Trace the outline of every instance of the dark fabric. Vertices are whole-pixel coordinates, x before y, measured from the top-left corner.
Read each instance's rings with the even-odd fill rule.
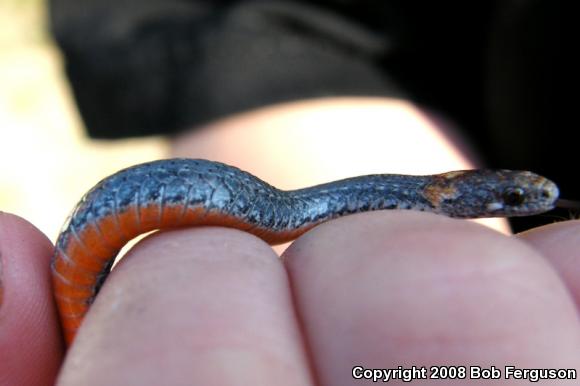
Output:
[[[441,112],[458,124],[491,167],[529,169],[552,177],[561,185],[567,197],[579,197],[580,189],[566,168],[575,152],[563,150],[572,142],[563,144],[555,123],[562,113],[555,86],[566,82],[567,74],[560,69],[559,0],[457,1],[430,2],[407,0],[231,1],[155,0],[50,0],[52,30],[64,53],[66,70],[89,135],[96,138],[116,138],[157,134],[170,134],[237,112],[274,103],[322,96],[369,95],[405,98]],[[517,230],[529,226],[516,223]]]
[[[55,0],[51,4],[54,33],[65,54],[67,71],[82,115],[90,135],[99,139],[173,132],[236,112],[273,103],[311,97],[338,95],[379,95],[402,96],[376,62],[387,52],[388,42],[383,33],[330,8],[307,3],[267,1],[234,2],[226,1],[154,1],[150,0],[102,1]]]

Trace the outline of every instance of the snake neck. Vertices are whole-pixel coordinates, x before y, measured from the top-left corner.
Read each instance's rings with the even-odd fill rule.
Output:
[[[286,192],[292,203],[294,216],[295,226],[311,223],[319,223],[334,218],[349,214],[369,211],[391,209],[407,209],[436,212],[436,208],[423,196],[423,191],[429,180],[422,176],[380,175],[367,175],[338,181],[297,190]]]

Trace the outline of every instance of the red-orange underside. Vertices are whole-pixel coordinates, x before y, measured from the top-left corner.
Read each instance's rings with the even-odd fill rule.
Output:
[[[263,228],[257,228],[237,217],[217,212],[207,212],[201,207],[189,208],[184,214],[181,206],[165,206],[161,214],[159,205],[150,205],[137,210],[127,210],[116,215],[109,215],[101,218],[94,224],[86,224],[77,235],[70,234],[62,249],[56,252],[53,269],[53,286],[67,345],[71,343],[89,307],[99,275],[110,261],[115,258],[120,249],[130,240],[139,235],[155,229],[168,229],[188,226],[203,225],[223,226],[250,232],[271,244],[276,244],[291,240],[308,230],[311,226],[304,227],[291,231],[277,232]]]

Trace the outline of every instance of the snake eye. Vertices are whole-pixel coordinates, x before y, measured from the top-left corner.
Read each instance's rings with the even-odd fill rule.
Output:
[[[525,193],[523,189],[521,188],[508,188],[503,192],[502,197],[505,204],[511,206],[516,206],[520,205],[524,202],[525,198]]]
[[[550,191],[546,189],[542,190],[542,198],[547,199],[551,197],[552,195]]]

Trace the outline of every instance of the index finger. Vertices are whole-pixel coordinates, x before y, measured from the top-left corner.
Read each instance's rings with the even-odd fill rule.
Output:
[[[25,220],[14,215],[0,212],[0,385],[52,385],[63,356],[63,350],[55,306],[52,297],[49,270],[49,261],[53,252],[51,243],[41,232]]]

